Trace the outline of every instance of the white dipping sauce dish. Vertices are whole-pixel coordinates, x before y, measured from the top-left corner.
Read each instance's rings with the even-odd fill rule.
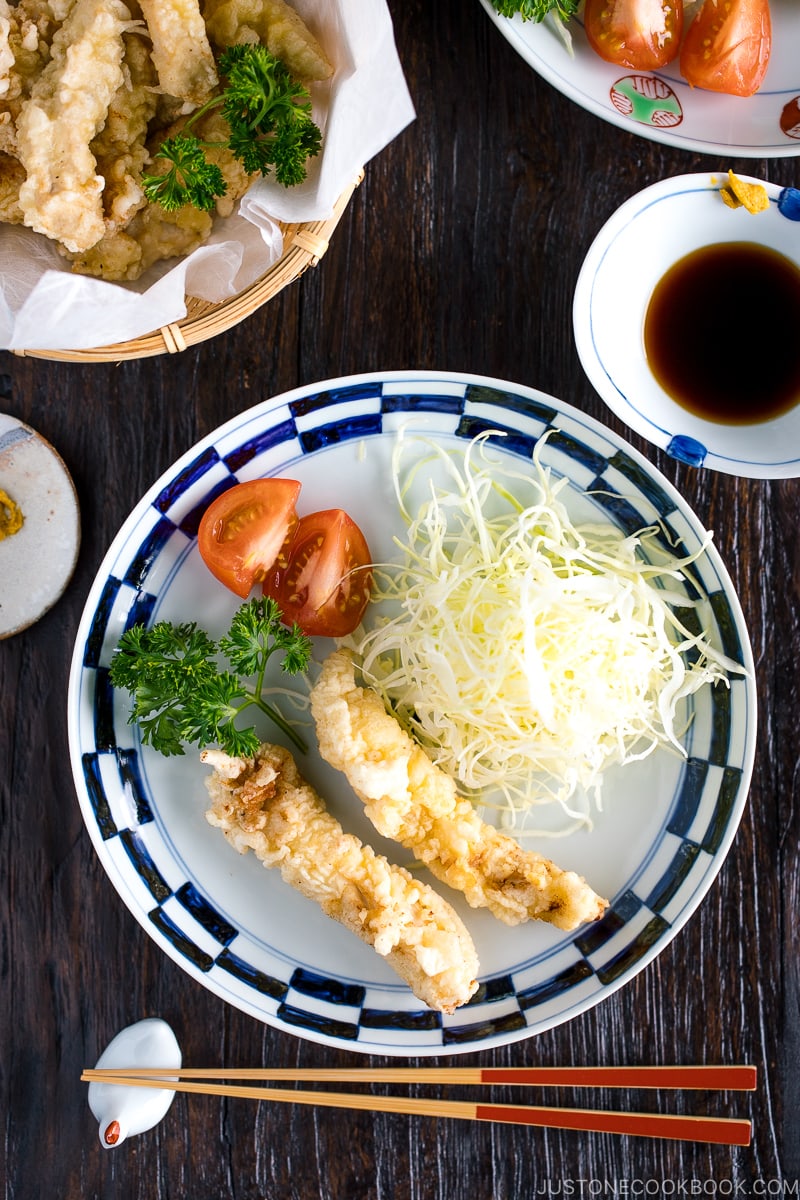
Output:
[[[800,269],[800,191],[739,175],[740,179],[764,187],[769,206],[759,213],[726,206],[720,193],[729,181],[726,172],[682,175],[662,181],[639,192],[621,206],[600,230],[584,260],[577,282],[573,305],[574,336],[579,356],[589,380],[611,410],[632,429],[679,461],[737,476],[757,478],[786,478],[800,476],[800,402],[776,418],[738,423],[707,419],[674,400],[656,379],[645,350],[644,321],[655,288],[675,263],[705,246],[721,243],[752,243],[778,252]],[[747,297],[727,294],[718,297],[721,305],[747,303]],[[800,356],[800,328],[797,332],[797,352]]]

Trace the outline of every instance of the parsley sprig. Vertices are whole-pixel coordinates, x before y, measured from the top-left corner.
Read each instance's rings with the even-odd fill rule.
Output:
[[[137,623],[123,634],[110,663],[111,684],[130,693],[134,703],[128,722],[139,724],[142,741],[167,756],[184,754],[184,742],[204,747],[215,744],[232,756],[253,756],[261,741],[253,727],[238,729],[237,720],[242,711],[254,706],[272,720],[300,751],[306,752],[307,745],[274,704],[265,699],[265,673],[272,654],[282,655],[281,669],[292,676],[304,672],[308,665],[312,645],[296,624],[289,628],[282,624],[280,609],[272,598],[253,598],[237,610],[227,634],[216,643],[196,623],[174,624],[162,620],[149,629]],[[217,654],[226,657],[230,670],[219,670]]]
[[[312,119],[309,91],[291,76],[285,65],[262,44],[229,46],[220,57],[219,68],[227,83],[223,90],[194,112],[178,135],[163,140],[155,157],[169,164],[163,173],[144,174],[142,184],[146,198],[170,212],[186,204],[211,212],[217,198],[225,194],[227,187],[221,168],[207,158],[205,150],[224,143],[249,174],[269,175],[272,171],[277,181],[288,188],[306,179],[308,158],[318,155],[321,147],[321,131]],[[204,142],[189,131],[206,112],[220,106],[231,131],[227,143]]]
[[[550,11],[565,21],[578,12],[580,0],[492,0],[493,5],[500,15],[510,17],[519,12],[523,20],[530,20],[541,23]]]

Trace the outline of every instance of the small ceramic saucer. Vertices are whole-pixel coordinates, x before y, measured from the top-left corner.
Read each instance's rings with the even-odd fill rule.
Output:
[[[44,615],[62,594],[74,571],[80,542],[80,518],[75,488],[64,463],[52,446],[35,431],[14,417],[0,413],[0,489],[6,496],[0,496],[2,526],[12,512],[21,513],[22,523],[18,530],[0,538],[0,638],[8,637],[28,627]]]

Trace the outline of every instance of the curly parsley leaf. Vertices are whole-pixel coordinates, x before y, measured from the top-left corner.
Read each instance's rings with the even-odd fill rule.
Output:
[[[213,211],[217,198],[225,194],[227,187],[221,168],[207,160],[202,144],[194,135],[179,134],[162,141],[156,157],[171,165],[162,174],[147,174],[142,177],[142,185],[148,200],[159,203],[167,212],[174,211],[188,203],[204,211]]]
[[[200,746],[220,745],[232,756],[253,756],[261,741],[253,727],[239,729],[235,723],[240,712],[252,702],[237,676],[229,672],[222,672],[200,685],[184,702],[181,723],[182,738],[186,742]]]
[[[220,60],[220,69],[228,76],[224,96],[223,113],[231,129],[229,148],[242,162],[246,172],[268,174],[273,167],[277,181],[286,186],[293,186],[306,178],[306,160],[317,155],[321,147],[321,133],[311,117],[311,102],[307,90],[292,78],[283,63],[268,52],[265,47],[239,45],[227,49]]]
[[[321,131],[312,119],[310,94],[304,85],[293,79],[284,64],[263,45],[247,44],[229,47],[220,57],[220,70],[227,83],[221,92],[192,114],[180,134],[165,140],[156,153],[156,160],[164,160],[168,165],[164,171],[145,175],[142,182],[147,200],[160,203],[167,211],[173,211],[186,203],[211,212],[217,198],[225,194],[226,184],[220,168],[208,161],[205,151],[213,146],[188,133],[192,126],[209,110],[220,105],[230,131],[226,145],[248,174],[273,175],[284,186],[294,186],[306,179],[308,159],[319,154],[322,140]]]
[[[565,21],[577,13],[579,6],[580,0],[492,0],[493,6],[500,15],[511,17],[519,13],[523,20],[528,21],[541,22],[551,12]]]
[[[282,671],[293,676],[307,669],[311,651],[311,641],[296,627],[283,626],[279,608],[273,599],[255,598],[238,608],[227,635],[217,643],[194,624],[157,623],[149,630],[137,623],[123,634],[111,660],[110,676],[113,686],[129,691],[133,701],[129,723],[138,723],[143,743],[169,756],[185,754],[184,744],[217,745],[232,756],[251,756],[261,742],[254,727],[240,728],[237,720],[243,711],[255,707],[269,717],[301,752],[308,747],[276,706],[266,699],[265,676],[268,660],[278,654]],[[230,670],[220,670],[216,660],[219,652],[227,658]]]
[[[291,628],[282,624],[279,606],[273,598],[263,597],[253,599],[238,610],[233,619],[227,635],[220,640],[220,648],[227,658],[233,670],[241,675],[263,675],[267,662],[273,653],[283,652],[282,669],[293,676],[307,669],[311,651],[311,642],[295,623]]]

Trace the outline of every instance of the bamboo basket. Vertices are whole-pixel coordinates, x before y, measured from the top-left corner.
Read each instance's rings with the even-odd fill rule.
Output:
[[[363,170],[339,197],[330,218],[299,224],[281,224],[284,240],[283,255],[259,280],[237,295],[215,304],[186,296],[187,314],[180,320],[129,341],[90,349],[72,350],[28,350],[14,351],[19,356],[52,360],[90,363],[113,362],[156,356],[164,353],[175,354],[226,331],[247,317],[297,279],[310,267],[316,266],[328,248],[330,239],[363,177]]]

